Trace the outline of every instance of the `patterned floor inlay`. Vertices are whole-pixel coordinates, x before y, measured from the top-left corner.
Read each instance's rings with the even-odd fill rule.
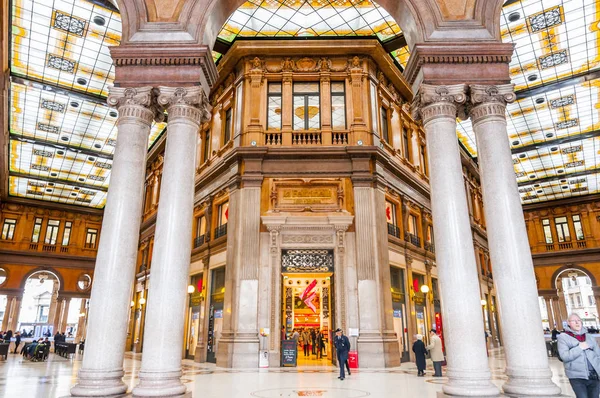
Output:
[[[295,388],[280,388],[276,389],[273,389],[257,391],[251,393],[251,397],[264,398],[295,397],[312,397],[335,398],[357,398],[366,397],[371,395],[369,392],[357,390],[340,388],[303,388],[299,389]]]

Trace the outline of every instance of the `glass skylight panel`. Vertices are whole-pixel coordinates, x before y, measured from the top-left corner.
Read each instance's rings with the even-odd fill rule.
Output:
[[[406,68],[407,63],[410,56],[410,51],[408,47],[408,45],[397,50],[395,50],[390,53],[403,68]]]
[[[600,67],[600,31],[596,25],[597,2],[582,0],[523,0],[503,8],[501,19],[501,33],[503,41],[515,43],[515,51],[510,66],[511,76],[518,90],[535,86],[582,73]]]
[[[108,96],[108,86],[114,80],[114,69],[108,48],[111,45],[118,45],[120,41],[121,23],[119,14],[93,3],[80,0],[56,0],[50,3],[43,0],[13,0],[12,58],[11,71],[15,74],[42,82],[54,84],[66,88],[101,96]]]
[[[84,206],[98,208],[104,208],[106,201],[107,193],[102,191],[86,188],[86,189],[71,185],[58,182],[51,182],[31,177],[9,176],[9,191],[10,195],[32,199],[43,200],[67,204]]]
[[[348,0],[323,0],[316,2],[289,0],[266,2],[248,1],[236,10],[224,24],[218,37],[231,43],[236,37],[283,36],[377,36],[381,40],[385,40],[400,34],[400,29],[392,17],[382,8],[372,1]]]

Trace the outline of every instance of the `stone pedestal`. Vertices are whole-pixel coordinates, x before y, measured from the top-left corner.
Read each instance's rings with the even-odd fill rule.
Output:
[[[210,119],[208,100],[200,87],[175,88],[167,87],[159,87],[158,104],[166,107],[169,117],[169,125],[160,195],[152,260],[152,280],[148,292],[142,362],[139,377],[140,381],[133,391],[134,397],[164,397],[179,396],[186,393],[186,387],[180,382],[183,336],[187,291],[192,235],[196,141],[200,123]]]
[[[451,396],[480,397],[495,397],[499,395],[498,388],[492,384],[486,351],[479,282],[475,261],[466,194],[464,188],[460,155],[456,133],[456,122],[457,112],[466,100],[466,85],[434,86],[422,84],[413,105],[413,110],[422,117],[428,143],[432,209],[436,244],[436,257],[438,269],[444,327],[443,331],[448,364],[447,373],[449,380],[443,387],[443,392]]]
[[[516,98],[512,85],[489,86],[471,85],[471,115],[474,131],[476,135],[483,193],[489,248],[494,266],[494,280],[499,301],[501,319],[504,327],[502,332],[507,363],[506,372],[509,380],[503,386],[504,393],[517,396],[547,396],[560,395],[561,389],[552,382],[540,319],[541,320],[535,276],[522,208],[517,186],[506,127],[505,111],[507,102],[512,102]]]
[[[89,325],[83,362],[78,374],[78,382],[71,390],[72,396],[85,397],[95,396],[100,397],[120,396],[126,392],[127,386],[122,382],[124,353],[127,330],[127,323],[136,261],[142,210],[143,190],[148,140],[151,124],[156,115],[153,105],[152,87],[136,88],[112,88],[108,101],[110,105],[118,107],[119,115],[117,122],[118,134],[111,175],[111,181],[102,226],[102,235],[99,244],[89,309]]]

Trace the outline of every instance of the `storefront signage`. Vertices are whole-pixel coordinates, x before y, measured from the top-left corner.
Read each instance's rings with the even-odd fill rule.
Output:
[[[297,340],[282,340],[281,359],[281,363],[283,367],[297,367]]]

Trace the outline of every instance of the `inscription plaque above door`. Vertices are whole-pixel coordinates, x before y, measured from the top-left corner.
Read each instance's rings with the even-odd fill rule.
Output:
[[[313,212],[326,212],[339,211],[343,210],[344,198],[343,180],[339,179],[293,179],[279,180],[277,179],[272,181],[271,198],[273,211],[300,212],[308,211]]]

